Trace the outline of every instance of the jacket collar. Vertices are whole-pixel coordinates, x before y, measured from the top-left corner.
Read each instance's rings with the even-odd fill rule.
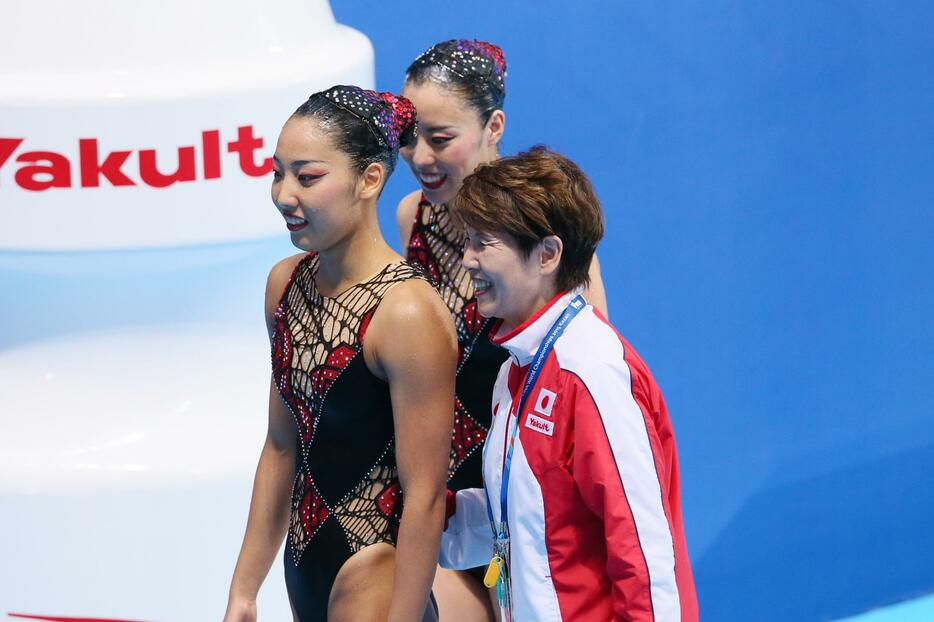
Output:
[[[491,341],[495,344],[508,350],[520,367],[531,363],[536,354],[541,343],[545,338],[549,330],[569,304],[580,291],[576,290],[571,292],[563,292],[556,295],[534,314],[517,327],[507,333],[501,333],[502,321],[498,319],[491,332]]]

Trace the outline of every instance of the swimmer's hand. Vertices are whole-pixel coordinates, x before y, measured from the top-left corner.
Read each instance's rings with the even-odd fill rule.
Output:
[[[228,603],[227,609],[222,622],[256,622],[257,618],[256,601],[244,598],[231,598]]]

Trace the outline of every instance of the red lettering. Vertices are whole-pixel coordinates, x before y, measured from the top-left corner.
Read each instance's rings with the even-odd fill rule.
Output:
[[[14,138],[0,138],[0,169],[7,160],[15,151],[24,139]]]
[[[100,187],[103,179],[113,186],[135,186],[139,184],[122,170],[134,150],[100,152],[98,138],[79,138],[79,160],[80,187]],[[71,163],[66,155],[51,151],[32,151],[20,154],[16,161],[27,165],[19,168],[13,176],[16,184],[28,191],[42,191],[52,188],[72,187],[72,174]],[[158,188],[170,186],[178,182],[195,181],[198,177],[197,146],[177,147],[178,165],[171,173],[159,171],[157,149],[147,149],[138,151],[140,179],[147,185]],[[237,154],[241,172],[252,177],[261,177],[272,171],[272,157],[263,158],[261,152],[265,139],[255,136],[253,125],[237,127],[237,138],[227,144],[227,152]],[[220,130],[201,131],[202,161],[204,179],[219,179],[222,175],[222,149]],[[6,164],[24,142],[23,138],[0,137],[0,170]]]
[[[265,158],[260,165],[256,165],[253,155],[256,149],[262,148],[264,143],[263,139],[253,137],[253,126],[242,126],[238,128],[238,140],[228,143],[228,152],[239,154],[239,162],[241,170],[246,174],[255,177],[263,176],[272,171],[272,158]]]
[[[178,167],[172,174],[164,174],[158,171],[156,161],[156,151],[152,149],[139,150],[139,164],[140,176],[144,182],[153,187],[162,188],[173,184],[177,182],[192,181],[196,179],[195,164],[195,147],[178,147]]]
[[[221,177],[221,161],[220,138],[220,132],[216,130],[202,132],[203,162],[205,179],[216,179]]]
[[[53,187],[66,188],[71,186],[71,174],[70,163],[66,157],[61,154],[53,152],[24,152],[15,161],[26,163],[35,163],[35,165],[22,167],[16,172],[15,179],[18,185],[27,190],[34,191],[43,191]],[[37,165],[41,162],[47,162],[47,165]]]
[[[121,168],[132,152],[128,151],[116,151],[108,154],[103,162],[99,162],[98,153],[98,139],[79,139],[81,182],[81,187],[99,187],[101,174],[114,186],[136,186],[134,182],[122,172]]]

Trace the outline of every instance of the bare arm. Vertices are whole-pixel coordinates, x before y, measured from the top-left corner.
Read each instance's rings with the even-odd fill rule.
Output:
[[[288,529],[291,487],[295,471],[296,449],[296,427],[273,382],[270,382],[268,430],[256,471],[246,531],[231,584],[225,622],[251,622],[256,619],[256,599],[258,591],[270,568]],[[271,328],[272,315],[297,258],[289,258],[274,267],[267,282],[266,305],[267,327]]]
[[[273,562],[288,528],[289,512],[289,500],[295,467],[295,440],[294,423],[285,419],[288,415],[275,387],[271,384],[269,429],[256,471],[246,532],[231,583],[226,620],[255,620],[255,602],[259,589]],[[253,608],[253,617],[237,617],[236,612],[245,609]],[[286,427],[292,427],[288,433]]]
[[[390,386],[396,439],[396,456],[404,499],[404,504],[397,543],[393,592],[389,613],[389,622],[409,622],[422,619],[436,568],[445,511],[445,484],[452,432],[457,343],[451,316],[433,289],[425,282],[411,281],[398,286],[387,295],[373,320],[368,337],[377,330],[374,349],[378,367],[384,371]]]
[[[590,278],[590,282],[583,294],[588,303],[600,310],[603,315],[608,318],[608,310],[606,297],[601,272],[599,260],[596,254],[594,254],[588,273]]]
[[[421,191],[414,191],[402,199],[399,204],[397,210],[397,223],[399,231],[401,244],[401,255],[406,256],[414,221],[417,213],[418,204],[421,198]]]

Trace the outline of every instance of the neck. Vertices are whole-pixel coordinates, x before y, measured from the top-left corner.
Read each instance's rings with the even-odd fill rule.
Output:
[[[366,210],[367,216],[362,224],[347,236],[329,248],[318,253],[319,265],[316,277],[316,286],[321,293],[326,296],[339,292],[349,286],[362,282],[388,264],[401,259],[386,243],[381,234],[376,220],[375,209]]]
[[[536,314],[551,301],[559,292],[554,288],[546,288],[546,290],[538,292],[533,300],[525,307],[523,313],[512,314],[510,318],[502,317],[502,323],[496,334],[506,335],[522,325]]]

